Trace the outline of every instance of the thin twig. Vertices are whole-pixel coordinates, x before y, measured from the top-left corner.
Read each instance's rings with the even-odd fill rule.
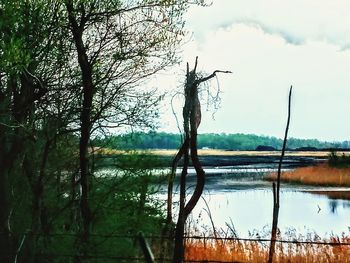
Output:
[[[26,234],[24,234],[22,239],[20,245],[17,250],[16,253],[14,261],[14,263],[17,263],[17,259],[20,252],[24,243],[26,236]]]
[[[213,221],[211,212],[208,204],[206,200],[203,196],[200,197],[204,200],[206,207],[206,209],[204,209],[208,215],[213,229],[214,237],[216,238],[218,237],[217,234],[215,226]]]

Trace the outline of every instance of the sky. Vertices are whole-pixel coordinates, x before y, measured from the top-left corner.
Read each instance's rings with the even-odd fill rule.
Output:
[[[217,69],[233,71],[233,74],[220,74],[208,84],[209,89],[214,93],[219,88],[221,92],[221,107],[215,112],[209,107],[207,112],[205,93],[202,98],[202,122],[199,128],[199,133],[243,133],[283,137],[287,115],[288,92],[291,85],[293,86],[291,121],[289,135],[291,137],[332,141],[350,140],[350,1],[334,0],[284,0],[214,0],[210,7],[191,7],[186,16],[186,28],[192,35],[183,47],[182,57],[183,61],[178,67],[159,77],[160,84],[168,91],[181,90],[183,81],[186,62],[194,64],[195,56],[199,57],[198,69],[208,74]],[[170,95],[163,102],[160,131],[177,132],[177,125],[170,106]],[[178,118],[181,126],[181,102],[182,98],[178,97],[173,104],[178,113]]]

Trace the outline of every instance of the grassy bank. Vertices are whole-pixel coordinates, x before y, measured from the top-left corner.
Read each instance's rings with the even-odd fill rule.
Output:
[[[281,180],[285,182],[305,184],[308,185],[331,186],[341,186],[350,187],[350,168],[342,168],[332,167],[326,164],[319,164],[319,165],[307,167],[297,168],[297,169],[282,173]],[[270,174],[266,176],[266,180],[275,180],[277,176],[275,172]]]

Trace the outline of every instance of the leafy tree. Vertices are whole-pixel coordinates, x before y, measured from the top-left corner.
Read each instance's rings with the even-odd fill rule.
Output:
[[[181,42],[184,32],[183,15],[191,1],[149,1],[133,0],[117,1],[81,0],[20,1],[0,0],[0,104],[0,166],[0,255],[15,253],[21,243],[18,234],[30,229],[31,233],[27,239],[23,254],[28,253],[27,260],[37,262],[36,252],[43,248],[43,243],[35,237],[61,228],[82,232],[82,240],[87,242],[95,215],[95,202],[89,203],[90,197],[98,196],[93,188],[93,154],[88,150],[91,136],[107,128],[124,126],[143,127],[153,127],[157,116],[157,103],[161,98],[156,92],[142,87],[148,77],[177,62],[176,49]],[[10,257],[5,256],[1,261],[10,261]],[[63,220],[62,215],[70,220]],[[78,207],[81,213],[76,213]]]
[[[71,32],[70,41],[75,44],[73,54],[77,56],[82,87],[81,92],[80,117],[80,139],[79,146],[81,199],[80,206],[83,223],[82,232],[82,241],[88,239],[92,217],[91,210],[88,200],[89,186],[89,165],[88,148],[91,135],[95,128],[118,127],[125,125],[142,126],[148,127],[153,125],[151,121],[158,115],[155,106],[160,97],[155,97],[153,92],[138,88],[144,79],[173,64],[177,61],[176,54],[176,48],[180,42],[183,34],[183,12],[188,8],[188,1],[181,0],[175,1],[142,1],[138,0],[122,1],[100,1],[96,0],[82,1],[65,0],[64,5],[68,20],[67,26]]]
[[[2,18],[0,22],[0,109],[0,146],[1,150],[0,159],[1,168],[0,175],[0,196],[0,230],[1,234],[0,245],[1,255],[11,254],[17,244],[10,233],[12,224],[11,217],[14,213],[14,198],[17,194],[22,195],[24,183],[27,179],[29,185],[30,193],[39,198],[33,201],[33,214],[31,227],[35,231],[38,227],[35,223],[40,215],[34,211],[40,211],[39,202],[42,187],[40,176],[32,171],[34,166],[41,167],[41,176],[45,166],[45,162],[40,151],[43,146],[42,133],[45,103],[45,98],[48,93],[48,77],[52,75],[52,60],[48,55],[52,49],[52,41],[53,37],[52,24],[43,22],[53,20],[50,3],[45,4],[37,0],[35,7],[28,1],[13,1],[1,0],[0,5],[0,13]],[[23,165],[23,178],[17,169]],[[32,160],[43,160],[41,165],[39,161],[32,163]],[[20,181],[23,187],[17,187]],[[9,260],[7,256],[4,261]],[[9,195],[10,191],[14,194]]]

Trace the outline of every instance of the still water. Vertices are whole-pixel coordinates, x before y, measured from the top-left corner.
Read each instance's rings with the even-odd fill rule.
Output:
[[[272,218],[272,201],[273,197],[271,187],[271,183],[263,180],[264,173],[272,171],[268,168],[256,169],[249,167],[244,171],[244,167],[230,168],[207,168],[207,178],[206,187],[202,198],[193,212],[189,220],[197,226],[201,230],[212,230],[212,225],[208,214],[207,204],[216,229],[228,230],[228,226],[235,229],[239,237],[247,237],[251,234],[263,235],[270,231]],[[304,191],[321,190],[350,190],[350,189],[330,187],[326,188],[321,188],[297,185],[282,184],[281,189],[281,202],[279,218],[279,226],[282,235],[290,235],[291,232],[305,237],[309,234],[316,234],[323,238],[333,234],[338,235],[349,234],[350,220],[350,201],[344,200],[333,200],[321,195],[312,194]],[[195,177],[190,175],[188,185],[194,185]],[[174,201],[179,197],[176,194]],[[161,196],[165,197],[165,193]]]

